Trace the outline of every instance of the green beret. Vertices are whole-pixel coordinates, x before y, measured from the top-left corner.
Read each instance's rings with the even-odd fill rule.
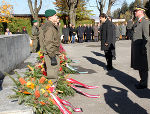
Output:
[[[56,14],[56,11],[52,9],[49,9],[45,11],[45,17],[50,17]]]
[[[31,21],[34,23],[39,22],[36,20]]]

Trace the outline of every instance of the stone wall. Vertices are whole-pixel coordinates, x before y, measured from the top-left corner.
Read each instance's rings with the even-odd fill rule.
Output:
[[[18,65],[26,59],[30,54],[30,43],[29,36],[25,34],[21,35],[23,34],[20,34],[16,35],[18,34],[9,36],[4,35],[0,35],[0,78],[2,78],[2,75],[6,72],[8,72],[12,70]]]

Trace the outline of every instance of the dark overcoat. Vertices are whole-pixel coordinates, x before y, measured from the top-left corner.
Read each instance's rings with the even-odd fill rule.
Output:
[[[86,39],[89,40],[91,40],[92,31],[92,27],[86,27],[85,31],[86,35]]]
[[[68,41],[69,33],[69,28],[64,28],[62,29],[62,33],[64,36],[64,41]]]
[[[81,26],[80,25],[77,29],[77,33],[78,37],[82,38],[84,33],[84,28]]]
[[[150,56],[149,55],[149,43],[150,45],[149,40],[150,40],[149,33],[149,24],[150,24],[148,20],[143,17],[143,18],[137,21],[133,26],[133,36],[131,46],[131,67],[135,69],[136,70],[142,70],[140,69],[148,70],[148,65],[150,65],[150,63],[147,62],[150,60],[148,60]]]
[[[101,50],[113,50],[114,48],[114,44],[113,46],[114,42],[114,37],[115,31],[113,23],[111,22],[107,19],[102,25],[101,28],[101,33],[100,31],[101,37]],[[107,45],[109,46],[105,46],[105,43],[109,44]]]
[[[127,37],[131,38],[133,34],[132,31],[133,33],[132,26],[133,28],[133,24],[132,20],[129,20],[127,24],[127,28],[126,35]]]

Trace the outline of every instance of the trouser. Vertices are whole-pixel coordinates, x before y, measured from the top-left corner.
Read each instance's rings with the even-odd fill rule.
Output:
[[[107,68],[112,68],[112,51],[110,50],[106,50],[104,51],[107,64]]]
[[[75,43],[75,36],[72,35],[72,43]]]
[[[140,72],[139,73],[141,80],[140,81],[140,85],[144,86],[148,86],[148,70],[142,69],[138,71]]]
[[[33,41],[33,43],[31,49],[32,53],[36,53],[37,52],[39,47],[38,48],[39,44],[39,41],[36,39],[31,41]]]
[[[79,43],[83,43],[83,37],[78,37],[79,41]]]
[[[112,57],[116,57],[115,45],[115,43],[112,45],[114,45],[114,49],[112,49]]]
[[[51,60],[49,56],[45,54],[44,57],[46,65],[47,77],[49,79],[53,81],[53,82],[57,81],[58,77],[59,69],[60,65],[59,62],[60,64],[59,56],[56,56],[57,61],[57,65],[53,66],[51,64]]]
[[[95,42],[98,42],[98,36],[95,36],[94,39]]]

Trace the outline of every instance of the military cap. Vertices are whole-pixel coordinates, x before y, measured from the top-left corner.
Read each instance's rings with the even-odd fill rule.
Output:
[[[52,9],[49,9],[45,11],[45,17],[50,17],[56,14],[56,11]]]
[[[135,11],[141,10],[144,11],[147,9],[145,8],[140,6],[136,6],[134,10]]]
[[[39,22],[36,20],[31,21],[34,23]]]

